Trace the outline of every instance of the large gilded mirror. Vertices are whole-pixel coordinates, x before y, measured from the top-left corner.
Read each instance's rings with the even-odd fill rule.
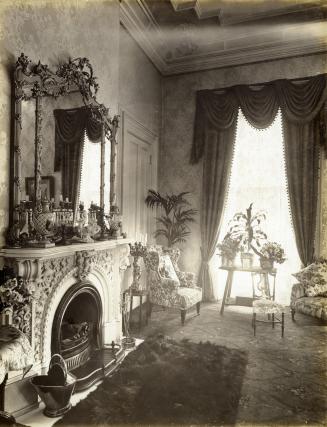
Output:
[[[34,64],[22,53],[16,63],[13,76],[12,131],[12,154],[11,169],[12,189],[10,203],[11,220],[7,239],[10,246],[48,247],[57,244],[65,244],[75,242],[87,242],[99,239],[116,238],[118,234],[119,210],[115,204],[116,196],[116,133],[118,125],[118,116],[110,117],[107,108],[96,100],[98,85],[89,60],[85,58],[78,58],[59,65],[56,71],[51,71],[48,66],[40,63]]]

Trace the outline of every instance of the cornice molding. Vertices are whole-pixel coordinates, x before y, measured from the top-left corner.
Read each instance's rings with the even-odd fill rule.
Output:
[[[150,145],[154,144],[158,140],[158,135],[148,128],[142,123],[129,111],[126,108],[122,107],[120,109],[120,114],[122,118],[122,123],[128,122],[128,126],[126,126],[129,132],[136,136],[142,140],[146,143]],[[126,128],[123,125],[122,128]]]
[[[294,57],[327,52],[327,41],[326,37],[315,37],[304,39],[294,39],[288,42],[284,40],[279,43],[272,43],[243,48],[211,51],[203,54],[194,54],[167,60],[166,55],[168,49],[165,43],[164,36],[147,6],[142,0],[121,0],[120,7],[120,20],[130,34],[139,45],[161,74],[165,76],[202,71],[211,69],[238,66],[253,63]]]
[[[177,59],[168,64],[165,71],[165,75],[171,75],[195,72],[200,71],[243,65],[260,62],[289,58],[297,56],[307,56],[307,55],[327,52],[327,42],[324,38],[319,40],[309,40],[305,42],[299,43],[292,42],[273,45],[262,45],[258,47],[251,47],[251,48],[212,52],[201,55],[193,56],[190,58]]]
[[[150,28],[157,33],[159,39],[161,37],[158,28],[153,21],[142,3],[138,1],[128,0],[122,0],[120,3],[120,21],[149,58],[158,70],[163,73],[166,67],[166,63],[158,46],[154,44],[153,40],[148,36]]]

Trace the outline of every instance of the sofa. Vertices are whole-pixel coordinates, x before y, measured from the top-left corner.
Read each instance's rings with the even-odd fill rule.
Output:
[[[327,260],[321,258],[293,275],[298,281],[298,283],[294,284],[292,288],[290,306],[291,307],[292,319],[294,322],[296,312],[312,316],[327,322]]]

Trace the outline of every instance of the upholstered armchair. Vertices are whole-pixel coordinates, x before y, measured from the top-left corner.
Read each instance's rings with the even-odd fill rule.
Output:
[[[179,249],[164,249],[157,247],[153,247],[148,250],[147,254],[144,258],[147,274],[147,283],[149,291],[150,305],[154,304],[165,307],[171,307],[179,309],[181,313],[181,321],[184,326],[187,310],[195,306],[198,314],[200,313],[200,303],[202,299],[202,289],[195,284],[195,277],[193,273],[184,272],[180,271],[177,264],[180,254]]]

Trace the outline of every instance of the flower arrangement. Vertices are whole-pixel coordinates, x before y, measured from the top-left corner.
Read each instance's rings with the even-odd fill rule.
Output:
[[[286,260],[284,249],[281,246],[281,245],[275,242],[267,242],[262,246],[260,251],[259,253],[260,257],[271,261],[274,261],[281,264],[282,263]]]
[[[267,235],[262,231],[261,226],[262,221],[266,219],[266,216],[264,212],[260,211],[253,213],[252,209],[253,203],[251,203],[249,207],[246,209],[246,213],[239,212],[234,215],[232,220],[230,224],[229,234],[232,239],[239,241],[240,248],[243,253],[246,249],[249,253],[253,247],[253,242],[255,242],[257,246],[260,246],[260,242],[266,239]]]
[[[3,276],[0,286],[0,312],[6,308],[12,307],[14,311],[18,310],[27,304],[31,301],[31,295],[25,287],[23,279],[19,277],[18,278],[14,277],[11,273],[6,272]]]
[[[219,244],[217,246],[220,251],[220,255],[225,257],[230,260],[234,259],[236,255],[240,248],[239,247],[239,240],[234,239],[227,233],[224,238],[223,241]]]

